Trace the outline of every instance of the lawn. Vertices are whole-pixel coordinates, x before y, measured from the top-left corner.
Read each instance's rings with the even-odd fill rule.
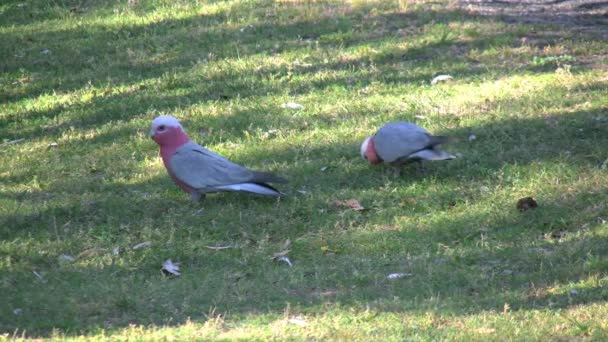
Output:
[[[0,5],[0,332],[2,337],[104,340],[457,340],[604,340],[608,336],[608,78],[605,16],[588,14],[579,18],[536,19],[533,12],[521,16],[482,11],[455,0],[343,1],[63,0],[3,1]],[[230,193],[211,195],[196,204],[170,181],[159,157],[157,145],[148,137],[151,120],[162,113],[177,117],[195,142],[253,169],[276,172],[290,181],[278,186],[286,196],[273,199]],[[459,157],[452,161],[426,163],[426,173],[408,166],[399,177],[388,167],[368,165],[359,155],[359,144],[385,122],[411,120],[433,133],[453,137],[446,150]],[[167,259],[180,263],[181,277],[164,276],[160,268]],[[531,195],[539,206],[523,212],[515,208],[519,199]],[[335,205],[348,199],[357,199],[365,211]],[[454,79],[432,85],[431,80],[444,73]],[[283,251],[293,265],[272,258]],[[303,107],[285,107],[291,101]]]

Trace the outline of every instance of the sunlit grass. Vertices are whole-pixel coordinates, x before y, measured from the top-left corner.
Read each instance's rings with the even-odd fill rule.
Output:
[[[594,36],[577,34],[565,27],[509,23],[453,8],[454,2],[396,1],[305,2],[301,1],[141,1],[90,1],[72,5],[56,2],[10,2],[0,5],[0,239],[0,331],[4,336],[104,340],[126,339],[277,340],[490,340],[603,339],[607,333],[606,246],[608,230],[606,155],[608,121],[604,41]],[[273,171],[289,179],[289,184],[280,187],[286,196],[277,201],[237,194],[217,194],[195,205],[171,183],[158,156],[157,146],[147,137],[150,121],[161,113],[178,117],[194,141],[254,169]],[[385,122],[410,120],[435,133],[454,137],[446,149],[460,157],[455,160],[428,164],[424,175],[409,167],[397,178],[388,168],[368,166],[358,155],[359,143]],[[164,278],[159,268],[167,258],[181,263],[182,277]],[[292,267],[270,260],[289,239]],[[357,199],[367,210],[355,211],[333,207],[332,200]],[[537,209],[519,213],[516,200],[532,195],[540,204]],[[438,74],[452,74],[453,81],[432,86],[429,81]],[[298,102],[303,109],[283,108],[285,102]],[[386,279],[391,272],[408,274],[401,279]],[[149,247],[132,249],[144,241]]]

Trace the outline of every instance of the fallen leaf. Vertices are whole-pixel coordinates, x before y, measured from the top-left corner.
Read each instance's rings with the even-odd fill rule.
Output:
[[[356,211],[361,211],[366,209],[355,199],[350,199],[345,201],[339,200],[333,200],[331,203],[332,206],[337,207],[346,207],[352,209]]]
[[[538,205],[536,201],[531,197],[527,197],[519,199],[516,206],[518,210],[522,212],[527,210],[536,208]]]
[[[221,250],[233,248],[233,246],[204,246],[208,249],[213,250]]]
[[[289,266],[290,267],[292,267],[292,264],[288,257],[283,256],[281,257],[280,257],[275,260],[280,261],[286,262]]]
[[[71,262],[75,261],[75,259],[74,257],[70,255],[63,254],[59,256],[58,259],[61,262]]]
[[[449,75],[439,75],[435,77],[434,77],[431,82],[431,85],[436,85],[437,83],[450,81],[453,80],[453,77]]]
[[[283,103],[281,106],[281,108],[300,109],[303,109],[304,107],[304,106],[298,103],[292,102],[286,102],[288,103]]]
[[[19,139],[13,140],[0,144],[0,146],[11,145],[11,144],[15,144],[25,141],[25,139],[23,138]]]
[[[304,320],[300,318],[291,318],[288,320],[288,324],[289,323],[304,327],[309,325],[309,323]]]
[[[167,259],[163,264],[161,270],[163,274],[168,275],[179,276],[181,275],[179,265],[179,263],[173,263],[171,259]]]
[[[132,247],[133,250],[141,249],[144,248],[149,247],[153,244],[149,241],[145,241],[145,242],[140,243]]]
[[[397,279],[406,277],[414,275],[411,273],[392,273],[387,275],[387,279]]]
[[[33,273],[41,282],[46,283],[46,281],[42,275],[36,271],[35,270],[31,272],[33,272]]]
[[[85,250],[78,255],[77,258],[80,259],[88,258],[99,255],[107,251],[107,249],[103,248],[92,248]]]
[[[279,132],[280,131],[276,129],[272,129],[267,131],[262,135],[262,138],[267,139],[271,137],[276,136]]]
[[[478,332],[482,334],[491,334],[495,332],[496,330],[492,328],[481,328],[477,329]]]
[[[311,67],[314,65],[310,63],[306,63],[298,62],[297,61],[292,63],[294,66],[305,67],[303,68]]]

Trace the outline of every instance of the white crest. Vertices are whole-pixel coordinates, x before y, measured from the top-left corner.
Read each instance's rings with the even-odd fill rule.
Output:
[[[368,147],[369,141],[371,138],[372,137],[367,137],[363,142],[361,145],[360,149],[360,153],[362,158],[366,159],[366,152]]]
[[[152,136],[159,126],[164,125],[170,127],[178,127],[182,129],[183,131],[183,128],[179,122],[175,117],[166,115],[162,115],[157,117],[153,120],[150,135],[151,133]]]

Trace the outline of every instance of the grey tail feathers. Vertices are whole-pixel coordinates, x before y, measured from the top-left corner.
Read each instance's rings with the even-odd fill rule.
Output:
[[[269,185],[270,184],[262,183],[254,183],[256,184],[263,187],[273,191],[277,193],[276,194],[275,196],[279,196],[284,195],[284,194],[275,188]]]
[[[434,146],[443,144],[448,143],[451,141],[451,138],[447,136],[429,136],[430,138],[429,146],[434,147]]]
[[[287,181],[284,177],[277,176],[271,173],[254,171],[254,175],[250,182],[252,182],[265,186],[272,188],[273,190],[277,190],[263,183],[287,183]]]

